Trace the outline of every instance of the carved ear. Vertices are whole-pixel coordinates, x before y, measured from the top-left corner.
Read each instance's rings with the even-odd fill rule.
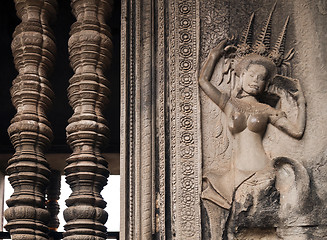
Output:
[[[309,189],[310,179],[306,169],[304,167],[300,162],[284,157],[280,157],[275,159],[274,160],[274,166],[277,170],[276,175],[276,187],[280,194],[280,201],[282,209],[296,210],[300,210],[308,199],[309,195]]]

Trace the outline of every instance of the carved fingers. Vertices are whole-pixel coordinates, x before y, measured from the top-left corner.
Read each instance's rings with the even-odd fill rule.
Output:
[[[232,53],[236,52],[237,48],[235,45],[236,38],[235,35],[231,35],[231,36],[227,38],[227,42],[225,47],[224,50],[224,54],[227,55],[231,54]]]
[[[225,47],[224,50],[225,55],[228,55],[235,52],[237,50],[236,46],[232,45],[229,45]]]
[[[235,52],[237,50],[236,46],[231,43],[234,42],[234,36],[230,37],[232,38],[225,39],[221,41],[218,45],[211,50],[210,54],[216,58],[218,58],[222,56],[223,55],[228,55]]]

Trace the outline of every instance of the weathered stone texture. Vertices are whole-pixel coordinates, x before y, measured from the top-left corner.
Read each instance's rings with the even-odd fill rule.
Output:
[[[15,2],[18,17],[23,21],[17,27],[13,35],[12,48],[16,68],[19,73],[14,81],[11,89],[12,103],[18,111],[12,120],[8,131],[12,143],[15,149],[15,153],[8,163],[7,172],[9,176],[9,180],[14,189],[14,193],[7,202],[9,207],[5,213],[8,223],[5,227],[10,232],[12,239],[47,239],[49,213],[45,206],[45,189],[48,183],[48,179],[50,172],[44,153],[52,139],[52,131],[46,113],[51,103],[53,95],[48,78],[53,67],[56,49],[52,32],[49,26],[49,22],[54,18],[56,10],[56,0],[39,1],[29,0],[25,1],[17,0]]]
[[[50,215],[50,219],[48,225],[49,229],[52,231],[57,231],[58,228],[60,224],[58,217],[59,212],[60,208],[58,201],[60,197],[61,181],[61,172],[57,170],[51,170],[51,173],[49,177],[49,183],[46,190],[46,205]]]
[[[236,216],[244,218],[233,219],[233,223],[242,225],[244,229],[238,233],[237,239],[259,239],[270,236],[273,240],[278,236],[284,239],[323,239],[325,235],[325,229],[326,181],[326,150],[327,142],[326,133],[327,129],[324,122],[325,110],[327,65],[326,54],[326,23],[326,4],[322,1],[311,1],[300,0],[296,1],[278,1],[273,15],[272,26],[272,42],[275,42],[287,16],[290,16],[287,32],[286,47],[286,52],[293,48],[295,49],[295,54],[291,64],[289,75],[301,82],[306,102],[306,127],[302,140],[292,138],[273,126],[269,125],[263,141],[265,151],[271,160],[281,156],[282,165],[275,163],[277,168],[277,181],[274,185],[277,189],[280,196],[275,210],[278,211],[278,205],[282,205],[279,216],[270,224],[271,230],[264,231],[252,224],[261,217],[254,218],[256,214],[268,210],[263,206],[255,206],[253,200],[243,202],[243,210]],[[221,40],[233,34],[239,36],[251,15],[255,11],[254,26],[254,36],[257,37],[260,29],[273,4],[271,1],[201,1],[201,22],[200,65],[202,66],[211,49],[215,47]],[[237,148],[227,128],[226,118],[218,108],[204,93],[201,97],[203,148],[203,169],[204,175],[209,171],[225,172],[228,168],[233,149]],[[205,218],[206,212],[202,217],[203,228],[208,229],[208,222],[211,222],[212,231],[218,232],[215,226],[219,224],[218,210],[211,217]],[[286,98],[282,103],[286,113],[292,121],[296,118],[295,103]],[[213,85],[218,86],[219,72],[223,70],[221,64],[216,70],[212,79]],[[218,88],[223,91],[228,90],[229,86],[223,82]],[[216,233],[211,233],[206,236],[211,239],[216,239]],[[254,220],[244,228],[244,223],[252,218]],[[272,229],[278,225],[277,233]],[[291,162],[287,159],[293,159],[297,161]],[[285,188],[286,183],[292,183]],[[248,191],[244,191],[245,196]]]
[[[155,238],[165,239],[322,239],[325,233],[326,178],[326,128],[324,124],[324,109],[326,94],[326,49],[323,44],[326,40],[326,5],[320,0],[312,2],[301,0],[290,1],[280,0],[275,4],[269,0],[227,1],[206,0],[143,1],[125,0],[122,5],[122,132],[121,154],[123,178],[122,185],[125,189],[122,201],[123,209],[122,238],[129,239]],[[201,200],[201,191],[208,186],[205,180],[209,172],[227,176],[233,154],[242,147],[236,143],[234,135],[229,131],[228,120],[215,104],[198,87],[199,73],[211,51],[224,39],[229,39],[226,44],[235,44],[240,51],[239,39],[232,39],[232,35],[239,37],[255,11],[253,27],[253,52],[268,59],[277,69],[277,76],[267,86],[269,106],[257,102],[253,105],[240,101],[234,105],[239,114],[261,115],[262,119],[269,115],[269,122],[265,119],[264,129],[261,133],[263,138],[245,154],[254,158],[259,149],[268,168],[246,174],[238,179],[239,183],[230,195],[230,201],[223,209],[211,201]],[[213,72],[211,82],[223,92],[230,93],[239,76],[230,66],[236,67],[236,62],[230,61],[226,58],[218,63]],[[264,30],[270,38],[272,50],[262,45],[269,40],[255,41]],[[285,118],[294,125],[289,128],[276,124],[279,118]],[[249,158],[244,163],[244,168],[262,163]],[[233,176],[214,184],[237,180]],[[261,30],[264,22],[271,13],[266,29]],[[237,51],[238,57],[243,57],[248,53]],[[278,87],[282,88],[281,93],[277,91]],[[278,58],[280,53],[285,59]]]
[[[108,0],[72,0],[71,4],[73,12],[77,20],[71,27],[71,35],[68,43],[71,65],[75,73],[69,81],[68,95],[70,103],[74,111],[73,116],[69,119],[69,123],[66,129],[67,133],[67,141],[73,151],[71,155],[67,160],[67,165],[65,168],[66,179],[72,190],[72,193],[66,201],[67,207],[64,212],[64,216],[66,221],[64,237],[65,240],[74,239],[106,239],[106,228],[104,225],[107,220],[108,214],[104,209],[106,204],[100,193],[103,188],[106,184],[109,173],[107,166],[107,162],[101,154],[101,149],[106,142],[108,137],[109,130],[102,112],[108,101],[109,87],[104,72],[110,64],[112,44],[110,31],[105,21],[109,17],[112,10],[112,1]]]

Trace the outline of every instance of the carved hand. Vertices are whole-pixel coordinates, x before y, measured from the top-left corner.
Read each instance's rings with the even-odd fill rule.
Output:
[[[226,44],[233,40],[227,39],[225,39],[221,41],[216,47],[211,50],[210,55],[214,57],[214,58],[218,58],[222,56],[223,55],[227,55],[236,51],[238,49],[233,45],[227,45],[226,47]]]
[[[227,39],[227,45],[224,49],[224,54],[227,55],[233,53],[237,50],[237,48],[234,44],[236,40],[235,36],[233,35]]]
[[[224,52],[226,56],[227,55],[236,51],[237,50],[236,46],[232,45],[228,45],[224,48]]]

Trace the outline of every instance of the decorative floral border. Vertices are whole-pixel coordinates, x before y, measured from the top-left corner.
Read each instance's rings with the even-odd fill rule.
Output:
[[[198,128],[198,86],[197,82],[198,54],[199,30],[198,19],[199,13],[198,2],[194,0],[175,0],[170,5],[169,13],[170,27],[169,47],[170,99],[170,124],[171,132],[170,141],[171,145],[172,187],[172,216],[175,221],[173,232],[175,231],[176,235],[176,239],[201,239],[200,193],[201,189],[200,181],[201,161],[199,148],[200,144],[199,137],[201,133]]]

